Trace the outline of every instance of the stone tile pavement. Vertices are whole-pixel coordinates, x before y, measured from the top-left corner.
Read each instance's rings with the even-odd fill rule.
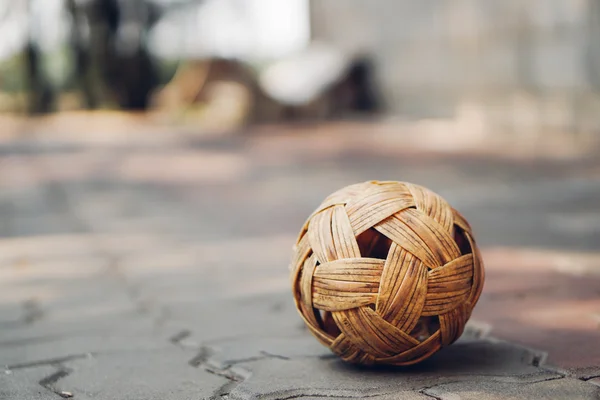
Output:
[[[343,125],[284,130],[255,131],[220,137],[203,137],[182,133],[125,134],[99,141],[95,136],[41,133],[0,138],[0,399],[273,399],[364,398],[391,399],[600,399],[600,159],[592,155],[569,158],[483,156],[475,151],[446,153],[383,145],[381,134],[367,125],[346,134]],[[304,219],[326,194],[344,185],[366,179],[399,179],[424,184],[443,195],[471,221],[483,250],[487,271],[486,287],[462,340],[421,364],[403,368],[362,368],[343,364],[310,336],[294,309],[288,286],[287,266],[293,240]]]

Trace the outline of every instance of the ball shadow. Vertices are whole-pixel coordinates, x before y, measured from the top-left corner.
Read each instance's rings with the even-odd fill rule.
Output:
[[[532,365],[538,355],[530,350],[502,342],[494,342],[486,340],[474,340],[470,341],[458,342],[441,350],[429,358],[417,364],[406,366],[399,366],[377,365],[370,366],[354,365],[338,360],[339,367],[349,371],[357,371],[368,374],[387,374],[392,373],[396,374],[443,375],[511,375],[517,371],[526,372],[530,369],[532,373],[536,368]]]

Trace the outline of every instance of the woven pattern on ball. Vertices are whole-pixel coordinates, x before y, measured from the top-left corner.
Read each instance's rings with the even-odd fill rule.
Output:
[[[482,261],[469,225],[464,218],[440,196],[420,186],[408,183],[371,181],[345,187],[329,196],[307,220],[296,243],[290,268],[295,301],[301,316],[317,339],[346,361],[364,364],[408,365],[427,358],[443,346],[451,344],[460,336],[482,289],[484,277]]]

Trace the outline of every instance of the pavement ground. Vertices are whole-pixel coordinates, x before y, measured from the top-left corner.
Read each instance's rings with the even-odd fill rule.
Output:
[[[402,146],[401,140],[371,124],[339,125],[251,130],[231,135],[203,136],[151,127],[123,134],[68,132],[38,126],[35,131],[1,137],[0,149],[0,399],[22,400],[71,398],[116,400],[352,398],[401,399],[600,399],[600,159],[595,152],[525,155],[492,146],[447,152],[420,146]],[[363,368],[342,363],[308,333],[293,306],[287,270],[292,244],[303,221],[325,196],[344,185],[371,179],[412,181],[440,193],[471,222],[483,253],[487,274],[484,292],[462,339],[421,364],[403,368]]]

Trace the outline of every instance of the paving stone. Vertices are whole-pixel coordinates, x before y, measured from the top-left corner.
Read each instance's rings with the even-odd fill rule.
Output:
[[[0,336],[5,332],[24,323],[23,318],[23,308],[13,303],[8,304],[0,304]]]
[[[377,400],[431,400],[431,398],[419,392],[411,391],[413,392],[405,391],[396,391],[398,392],[393,392],[389,394],[385,394],[377,396],[376,397]]]
[[[135,329],[125,330],[119,330],[117,326],[112,329],[94,330],[92,326],[86,326],[82,324],[80,330],[69,334],[49,334],[43,331],[39,331],[39,336],[33,336],[29,338],[14,336],[12,340],[6,340],[0,343],[0,366],[11,366],[35,363],[41,361],[59,359],[66,357],[100,353],[112,353],[140,349],[152,350],[170,346],[164,335],[155,331],[154,325],[150,322],[142,323],[128,324]]]
[[[20,302],[7,305],[12,315],[11,329],[0,330],[0,343],[16,338],[23,340],[33,337],[48,336],[66,336],[84,331],[91,332],[95,330],[99,332],[137,324],[144,325],[144,319],[150,320],[155,317],[152,313],[160,313],[158,309],[146,309],[142,301],[131,294],[126,286],[115,277],[109,277],[100,275],[87,279],[64,279],[44,280],[38,283],[33,280],[26,287],[25,296],[21,298],[23,291],[18,289],[22,286],[11,287],[7,292],[14,293],[14,300]]]
[[[218,364],[222,366],[226,366],[249,362],[253,362],[260,359],[272,358],[285,359],[305,357],[327,357],[332,354],[328,349],[319,343],[311,336],[306,332],[300,332],[296,335],[292,335],[284,337],[271,337],[266,331],[264,335],[254,336],[241,336],[237,338],[230,339],[224,338],[205,342],[205,345],[215,352],[214,358],[218,360]]]
[[[167,305],[170,312],[170,320],[175,324],[185,324],[197,337],[201,342],[234,337],[254,337],[263,335],[287,337],[291,333],[295,333],[305,328],[293,304],[291,296],[288,292],[277,292],[273,294],[264,294],[241,297],[220,299],[216,298],[211,301],[202,300],[194,303],[185,302]]]
[[[166,249],[164,253],[152,257],[152,254],[134,259],[125,259],[120,262],[123,267],[125,277],[130,284],[136,286],[141,294],[158,298],[165,304],[191,303],[218,298],[246,297],[263,292],[268,292],[289,290],[289,278],[287,267],[290,252],[280,253],[275,263],[268,257],[264,257],[264,262],[244,262],[234,259],[244,254],[242,253],[229,262],[221,257],[227,251],[225,246],[218,246],[218,254],[207,245],[205,250],[198,248],[182,248],[181,251]],[[288,251],[293,240],[288,240],[285,247]]]
[[[486,263],[486,287],[473,315],[493,326],[492,334],[515,342],[550,350],[547,362],[566,369],[600,366],[600,346],[582,346],[582,343],[596,343],[600,341],[600,329],[595,316],[600,308],[600,277],[568,274],[556,270],[543,251],[518,253],[508,249],[491,251],[488,258],[484,252]]]
[[[215,353],[213,358],[217,364],[223,367],[256,361],[260,359],[273,358],[285,359],[313,357],[329,358],[332,354],[330,350],[319,343],[307,330],[303,329],[298,316],[298,323],[291,326],[300,325],[299,329],[291,331],[284,336],[273,336],[266,330],[258,335],[241,335],[231,338],[226,337],[213,340],[203,341],[202,344],[210,348]],[[485,326],[481,326],[471,321],[467,326],[464,334],[459,340],[457,345],[473,342],[486,335],[489,328]],[[188,332],[189,337],[194,338],[195,334]],[[522,356],[522,360],[528,357]]]
[[[120,399],[137,400],[177,400],[209,398],[223,386],[229,383],[230,379],[207,371],[201,368],[195,368],[189,365],[190,354],[175,346],[163,349],[156,349],[149,351],[125,351],[114,354],[98,356],[72,362],[66,365],[72,370],[69,374],[58,381],[53,385],[60,391],[67,391],[73,394],[75,399],[85,399],[108,400]]]
[[[126,305],[111,309],[100,308],[96,309],[91,308],[87,314],[83,309],[73,315],[56,313],[47,315],[31,323],[19,322],[0,330],[0,347],[16,339],[23,342],[32,341],[46,337],[66,337],[84,334],[106,334],[112,332],[134,335],[144,332],[151,332],[156,327],[157,319],[161,313],[161,309],[143,309],[129,301]]]
[[[70,309],[99,303],[116,305],[124,302],[121,298],[122,294],[126,294],[125,288],[120,284],[118,276],[110,274],[110,262],[105,258],[95,257],[82,259],[55,260],[14,271],[0,269],[0,278],[9,286],[0,296],[0,301],[15,303],[19,304],[28,301],[36,301],[50,312],[51,310]],[[104,292],[104,296],[100,298],[97,292]]]
[[[271,357],[243,364],[252,372],[252,376],[231,391],[231,397],[240,399],[253,398],[253,394],[260,398],[279,398],[289,396],[299,396],[304,393],[314,396],[351,396],[355,397],[388,394],[396,391],[417,390],[439,383],[478,379],[517,383],[531,382],[562,377],[562,375],[537,368],[529,363],[535,356],[529,351],[503,342],[484,340],[459,343],[444,349],[427,360],[415,366],[398,368],[385,367],[367,368],[346,364],[333,355],[301,358],[294,358],[287,360]],[[272,376],[277,376],[278,380],[273,380]]]
[[[43,386],[39,382],[57,372],[57,368],[47,365],[45,366],[38,366],[34,368],[29,368],[20,370],[6,371],[0,368],[0,399],[5,400],[55,400],[59,397],[51,390]]]
[[[62,234],[60,235],[49,235],[13,238],[5,238],[0,241],[0,259],[3,267],[6,266],[17,268],[26,268],[29,264],[39,260],[44,261],[54,258],[60,258],[65,259],[66,257],[81,256],[88,257],[96,252],[95,237],[87,234],[77,235]]]
[[[287,393],[279,399],[286,399],[301,398],[304,400],[322,400],[324,397],[328,400],[340,400],[352,398],[356,398],[360,399],[367,398],[372,398],[376,400],[431,400],[431,397],[425,395],[414,391],[398,391],[387,394],[374,394],[366,398],[364,394],[347,392],[343,397],[324,395],[320,391],[315,391],[315,396],[307,395],[303,392],[299,392],[294,396],[293,392]]]
[[[584,380],[593,378],[594,377],[600,377],[600,366],[595,366],[593,367],[583,367],[567,369],[564,369],[560,372],[564,372],[567,376],[573,377]]]
[[[561,378],[530,383],[505,383],[497,381],[448,383],[439,385],[427,389],[423,392],[431,397],[443,400],[463,399],[468,400],[492,400],[521,399],[525,400],[534,399],[552,399],[561,400],[565,399],[596,400],[600,397],[600,388],[589,384],[580,380],[567,378]]]

